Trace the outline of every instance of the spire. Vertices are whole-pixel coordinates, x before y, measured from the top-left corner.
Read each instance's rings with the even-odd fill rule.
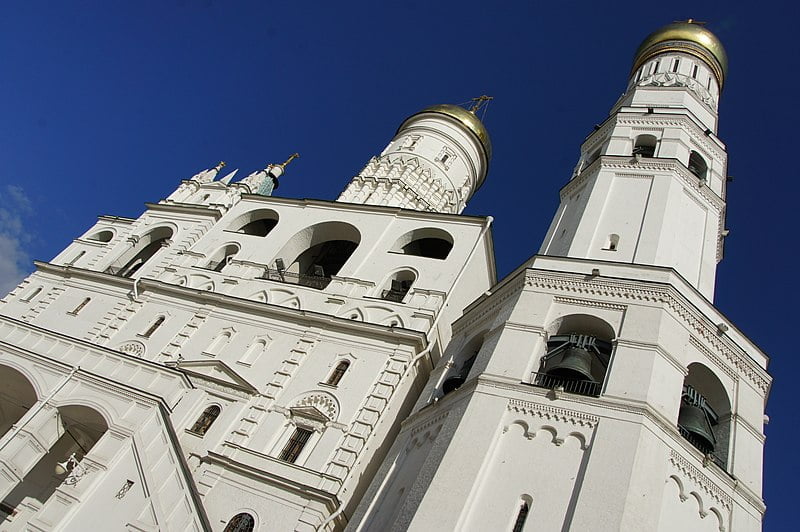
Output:
[[[489,101],[493,101],[494,97],[486,95],[482,95],[476,98],[472,98],[471,101],[474,102],[468,111],[475,114],[482,108],[485,108]]]
[[[201,183],[210,183],[215,179],[219,172],[226,164],[224,161],[220,161],[214,168],[204,170],[198,173],[189,179]]]
[[[278,180],[283,174],[286,167],[295,159],[300,157],[299,153],[293,153],[283,163],[275,164],[270,164],[265,168],[252,173],[240,181],[239,184],[246,186],[249,192],[252,193],[267,196],[271,196],[273,191],[278,188],[279,184]]]

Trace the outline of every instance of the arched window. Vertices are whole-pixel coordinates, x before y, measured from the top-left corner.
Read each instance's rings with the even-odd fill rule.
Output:
[[[216,355],[220,353],[223,348],[227,345],[230,340],[232,336],[231,332],[226,330],[219,333],[204,352],[205,354],[210,355]]]
[[[158,329],[165,320],[165,316],[159,316],[141,336],[146,338],[150,338],[153,333]]]
[[[522,500],[519,507],[512,531],[513,532],[522,532],[524,528],[525,523],[530,510],[530,506],[528,500]]]
[[[133,275],[163,247],[167,246],[173,234],[172,228],[166,227],[159,227],[140,237],[134,246],[126,252],[107,268],[105,272],[124,277],[129,277]]]
[[[549,328],[555,328],[555,333],[548,338],[545,355],[541,359],[539,371],[534,373],[532,383],[536,386],[589,396],[599,396],[604,382],[612,351],[613,328],[601,319],[588,315],[569,315],[561,318]]]
[[[236,244],[229,244],[217,250],[212,256],[205,268],[217,272],[222,272],[225,268],[239,251],[239,246]]]
[[[29,294],[20,300],[22,302],[30,302],[37,296],[41,293],[42,289],[42,287],[36,287],[36,288],[32,290]]]
[[[106,243],[112,240],[115,234],[110,230],[102,230],[91,235],[87,237],[87,240],[90,240],[103,243]]]
[[[337,386],[341,380],[348,368],[349,368],[350,362],[345,360],[338,363],[326,382],[326,384],[333,386]]]
[[[644,158],[650,158],[654,157],[656,148],[657,139],[654,135],[644,134],[637,136],[634,143],[633,154],[634,156],[638,156]]]
[[[86,254],[86,250],[82,250],[77,253],[71,260],[64,264],[67,266],[71,266],[73,265]]]
[[[297,427],[279,454],[279,459],[292,463],[294,463],[297,459],[313,433],[313,431],[303,428]]]
[[[278,214],[274,211],[267,209],[259,209],[244,214],[235,219],[230,226],[232,231],[239,233],[255,236],[263,237],[268,235],[276,225],[278,221]]]
[[[685,378],[681,395],[681,402],[677,424],[680,434],[702,453],[712,459],[717,464],[725,470],[727,463],[730,433],[731,407],[727,392],[718,377],[707,367],[697,362],[688,366],[688,374]]]
[[[92,299],[87,297],[71,311],[67,314],[76,315],[91,301],[91,300]]]
[[[323,222],[309,227],[298,232],[284,245],[274,262],[276,268],[265,272],[265,278],[298,284],[312,288],[323,289],[328,285],[332,276],[337,275],[358,246],[361,238],[359,231],[352,225],[342,222]]]
[[[615,234],[609,234],[606,241],[605,245],[602,249],[609,251],[615,251],[618,249],[619,241],[619,235]]]
[[[217,418],[221,411],[220,407],[216,405],[212,405],[207,407],[191,428],[190,431],[201,436],[206,434],[206,433]]]
[[[466,344],[454,358],[452,366],[442,384],[442,395],[445,395],[460,388],[466,381],[481,349],[483,344],[483,335],[481,334],[476,336]]]
[[[707,173],[708,167],[706,162],[703,158],[699,153],[695,151],[691,151],[689,159],[688,167],[689,171],[701,180],[705,180],[707,177]]]
[[[258,339],[253,342],[247,349],[244,354],[237,362],[244,365],[250,365],[266,350],[267,341],[263,339]]]
[[[394,274],[389,278],[388,283],[381,292],[381,298],[388,301],[398,302],[402,302],[409,291],[416,277],[416,275],[411,271],[405,269]]]
[[[230,520],[226,526],[223,532],[253,532],[255,525],[255,521],[252,515],[245,513],[239,513]]]
[[[393,252],[409,255],[425,257],[443,260],[447,258],[453,246],[454,241],[451,235],[445,231],[437,228],[421,228],[409,232],[400,237],[392,248]]]

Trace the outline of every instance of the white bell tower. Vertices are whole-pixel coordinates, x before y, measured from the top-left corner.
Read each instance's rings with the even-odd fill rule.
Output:
[[[719,40],[704,27],[690,21],[673,24],[648,36],[636,52],[627,90],[613,108],[610,116],[589,135],[581,147],[581,156],[572,178],[561,190],[561,203],[539,252],[546,255],[587,258],[609,261],[673,267],[708,299],[713,299],[716,265],[722,259],[723,241],[728,232],[725,226],[726,153],[724,144],[717,136],[717,107],[727,68],[726,54]]]

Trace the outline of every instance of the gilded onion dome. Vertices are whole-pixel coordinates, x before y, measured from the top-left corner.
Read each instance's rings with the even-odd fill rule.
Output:
[[[402,130],[407,122],[416,116],[428,113],[433,113],[445,115],[457,121],[476,137],[483,149],[486,156],[487,161],[491,159],[492,149],[489,133],[479,118],[474,113],[456,105],[446,104],[441,104],[428,107],[406,119],[399,127],[398,131]]]
[[[632,70],[633,73],[643,64],[656,55],[672,52],[682,52],[696,57],[702,60],[711,68],[721,88],[727,75],[728,65],[727,55],[721,42],[714,34],[703,26],[690,21],[672,23],[657,30],[645,38],[635,54]]]

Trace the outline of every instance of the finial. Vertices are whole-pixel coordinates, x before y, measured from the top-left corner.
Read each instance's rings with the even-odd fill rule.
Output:
[[[224,161],[220,161],[216,167],[214,168],[218,171],[219,171],[226,166],[226,163]]]
[[[471,101],[474,102],[470,109],[467,110],[474,114],[483,106],[490,101],[494,99],[492,96],[482,95],[476,98],[472,98]]]
[[[707,22],[701,21],[697,21],[691,18],[690,18],[686,20],[678,20],[673,22],[678,23],[686,23],[690,24],[701,25],[702,26],[707,24]]]
[[[289,164],[295,159],[300,157],[300,153],[294,153],[283,163],[279,165],[283,168],[284,168]]]

